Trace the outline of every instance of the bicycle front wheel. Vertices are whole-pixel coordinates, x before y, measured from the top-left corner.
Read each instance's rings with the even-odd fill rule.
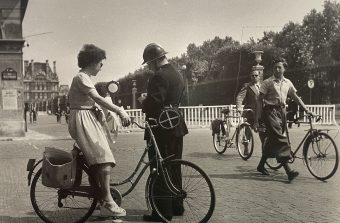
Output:
[[[253,134],[249,125],[247,124],[241,124],[238,129],[237,131],[236,138],[236,145],[238,152],[240,156],[243,160],[246,160],[250,158],[253,152],[254,146],[254,141]]]
[[[213,138],[213,144],[215,149],[217,153],[222,154],[226,151],[227,147],[227,137],[225,135],[224,136],[220,130],[220,133],[214,133]]]
[[[42,184],[42,167],[37,173],[33,179],[30,190],[30,196],[32,205],[35,211],[40,218],[44,221],[48,223],[58,223],[62,222],[77,223],[85,222],[91,215],[95,209],[98,200],[94,198],[90,198],[90,189],[88,192],[89,197],[83,196],[76,196],[77,189],[68,189],[70,190],[54,188],[47,187]],[[81,182],[79,188],[84,187],[93,188],[90,185],[90,181],[94,183],[88,174],[88,170],[83,169]]]
[[[190,162],[182,160],[173,160],[164,163],[163,166],[167,180],[173,186],[169,186],[176,191],[171,192],[164,180],[163,176],[159,175],[153,175],[150,186],[150,199],[152,207],[164,221],[167,221],[166,217],[173,215],[172,222],[207,222],[212,215],[215,207],[215,194],[213,186],[207,174],[200,168],[196,165]]]
[[[316,178],[323,181],[328,179],[332,177],[335,173],[338,167],[339,160],[337,147],[334,141],[327,133],[319,132],[314,135],[306,141],[304,158],[308,169],[311,174]]]

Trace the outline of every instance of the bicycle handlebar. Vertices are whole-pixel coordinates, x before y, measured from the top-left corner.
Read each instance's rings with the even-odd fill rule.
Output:
[[[158,126],[158,124],[157,119],[152,118],[148,118],[148,120],[146,121],[148,124],[150,128],[152,128]],[[131,118],[131,124],[135,124],[137,126],[142,129],[147,129],[147,127],[145,126],[143,126],[135,121],[134,122],[134,118],[135,117]],[[152,125],[148,122],[151,121],[152,121],[156,123],[157,124]]]
[[[315,118],[313,117],[317,118],[316,121],[317,122],[319,122],[322,118],[322,116],[318,114],[314,115],[315,116],[308,114],[301,116],[294,119],[292,122],[297,123],[299,122],[299,120],[305,117],[311,118]]]

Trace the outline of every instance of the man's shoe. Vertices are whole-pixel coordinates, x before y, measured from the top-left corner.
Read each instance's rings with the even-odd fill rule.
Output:
[[[263,175],[270,175],[268,171],[263,167],[259,167],[258,165],[257,170],[259,172]]]
[[[287,173],[287,174],[289,182],[296,178],[299,174],[299,172],[293,170]]]
[[[143,215],[143,221],[150,222],[164,222],[164,220],[158,216],[156,215],[152,215],[152,214],[150,215]],[[172,217],[166,217],[167,220],[170,221],[172,220]]]

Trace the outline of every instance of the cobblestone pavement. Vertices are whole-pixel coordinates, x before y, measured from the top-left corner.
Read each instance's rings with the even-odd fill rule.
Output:
[[[184,159],[189,160],[199,165],[210,177],[214,185],[216,196],[216,207],[210,222],[222,223],[227,222],[319,222],[340,222],[340,172],[336,173],[334,177],[326,182],[317,181],[308,171],[302,160],[297,159],[291,166],[300,172],[300,176],[291,183],[288,183],[287,178],[282,169],[275,171],[270,170],[270,176],[262,176],[256,172],[256,168],[260,154],[258,137],[256,137],[255,153],[248,161],[241,160],[235,148],[228,149],[222,156],[218,154],[213,150],[211,133],[209,129],[191,129],[189,135],[185,137],[184,146]],[[28,158],[41,158],[44,147],[51,146],[71,149],[73,142],[68,135],[66,124],[56,124],[54,118],[41,116],[37,124],[29,124],[29,132],[25,138],[0,138],[0,168],[4,171],[0,171],[0,221],[5,223],[42,222],[35,213],[30,202],[29,191],[27,179],[26,165]],[[121,180],[132,171],[144,149],[143,133],[138,132],[121,133],[118,138],[114,152],[117,162],[112,175],[115,181]],[[144,197],[145,175],[135,190],[125,197],[122,205],[127,211],[127,216],[123,218],[124,222],[142,222],[142,215],[148,212]],[[305,127],[296,128],[296,125],[291,131],[293,145],[297,145],[304,134]],[[330,135],[335,136],[336,143],[340,147],[340,138],[337,127],[330,126]],[[112,221],[100,219],[97,210],[88,221],[106,223]],[[119,190],[124,191],[127,187],[120,187]]]

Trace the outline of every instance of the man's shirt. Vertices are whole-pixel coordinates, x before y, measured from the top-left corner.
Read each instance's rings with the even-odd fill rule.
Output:
[[[297,92],[297,90],[289,79],[283,77],[283,79],[281,80],[276,79],[274,75],[263,81],[261,86],[260,88],[260,92],[264,94],[264,105],[279,105],[281,106],[286,104],[287,96],[290,95],[290,96],[295,92]]]

